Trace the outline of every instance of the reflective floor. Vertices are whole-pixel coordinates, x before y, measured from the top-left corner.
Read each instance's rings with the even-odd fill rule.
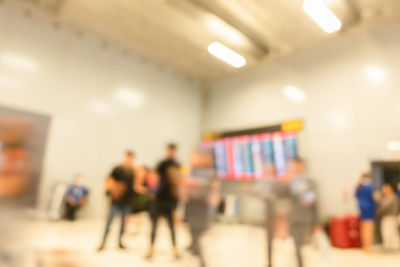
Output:
[[[149,223],[145,223],[140,233],[136,235],[127,235],[125,239],[128,250],[122,251],[117,249],[115,237],[117,233],[117,221],[115,224],[108,243],[107,249],[99,254],[94,250],[98,244],[104,221],[100,219],[85,219],[73,223],[65,222],[54,222],[26,220],[12,225],[12,229],[20,229],[11,236],[4,227],[2,231],[1,245],[0,267],[6,266],[37,267],[50,267],[97,266],[101,267],[116,266],[166,266],[198,266],[198,259],[184,250],[191,242],[184,224],[178,226],[178,240],[182,258],[178,261],[173,261],[170,245],[169,233],[165,222],[161,223],[157,242],[155,258],[150,262],[143,259],[148,243]],[[266,267],[264,256],[265,246],[263,229],[251,226],[232,224],[216,224],[209,230],[203,240],[203,245],[209,266],[214,267],[241,267],[245,266],[256,267]],[[358,250],[342,250],[332,249],[327,257],[323,257],[319,251],[311,246],[305,246],[306,267],[332,266],[349,267],[359,266],[368,267],[398,267],[400,262],[400,255],[390,255],[377,252],[368,254]],[[287,241],[274,241],[275,254],[274,261],[276,267],[296,267],[292,242],[289,238]]]

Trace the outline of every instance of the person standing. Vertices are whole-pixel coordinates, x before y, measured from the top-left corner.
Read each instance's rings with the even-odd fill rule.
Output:
[[[294,240],[298,265],[298,267],[303,267],[304,265],[301,249],[305,242],[306,237],[310,233],[312,229],[318,226],[317,198],[317,194],[315,185],[305,174],[305,168],[302,159],[298,158],[293,158],[289,166],[288,197],[291,205],[288,215],[290,226],[290,233]]]
[[[76,213],[79,209],[85,205],[87,198],[88,192],[87,188],[83,185],[82,177],[80,175],[76,175],[74,178],[73,184],[72,184],[68,187],[66,195],[65,210],[65,217],[67,220],[74,221],[76,218]]]
[[[104,233],[103,238],[99,247],[97,251],[102,251],[105,246],[110,229],[111,223],[118,212],[121,216],[121,224],[120,228],[118,241],[118,245],[121,250],[126,248],[123,243],[122,240],[125,229],[126,216],[130,213],[132,200],[134,192],[134,168],[133,170],[134,153],[131,151],[127,151],[123,160],[123,164],[118,166],[114,168],[109,176],[106,180],[106,184],[105,186],[107,195],[109,196],[111,203],[109,213],[107,219]]]
[[[364,251],[369,252],[373,243],[376,214],[376,205],[373,194],[373,188],[371,179],[370,175],[366,173],[362,175],[360,182],[356,190],[356,197],[358,201],[358,205],[359,207],[361,220],[360,225],[361,237],[361,241]]]
[[[395,191],[393,187],[389,184],[385,183],[382,188],[382,197],[378,196],[378,205],[377,214],[382,218],[381,225],[381,231],[383,242],[383,246],[386,251],[391,252],[395,252],[400,248],[400,244],[398,226],[397,218],[399,211],[399,202]]]
[[[176,245],[174,214],[178,203],[178,180],[180,177],[180,165],[175,158],[177,146],[172,143],[167,145],[166,150],[166,158],[158,164],[157,171],[159,179],[158,184],[158,189],[156,192],[155,201],[150,208],[150,215],[152,223],[151,240],[150,247],[146,255],[146,259],[152,259],[154,252],[154,245],[156,236],[157,226],[160,217],[165,217],[169,226],[173,248],[173,254],[175,258],[179,258],[179,254]]]
[[[183,184],[185,190],[186,200],[186,222],[188,223],[192,242],[189,250],[191,253],[199,258],[201,267],[205,267],[206,265],[203,248],[201,244],[201,240],[204,234],[208,229],[210,224],[213,220],[215,208],[219,205],[219,182],[216,177],[216,172],[213,166],[213,161],[212,154],[207,151],[199,150],[192,155],[191,162],[191,177],[186,179]]]

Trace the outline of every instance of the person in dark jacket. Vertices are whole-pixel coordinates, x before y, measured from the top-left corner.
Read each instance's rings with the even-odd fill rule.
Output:
[[[122,240],[125,229],[126,216],[130,213],[132,200],[134,193],[134,171],[133,167],[134,153],[131,151],[127,151],[124,158],[123,164],[118,166],[114,168],[109,176],[106,180],[106,192],[110,199],[111,204],[102,241],[97,251],[101,251],[104,249],[106,242],[110,229],[111,224],[116,214],[119,213],[121,214],[121,223],[118,241],[118,245],[121,250],[126,248],[123,243]]]
[[[165,159],[159,163],[156,169],[159,177],[158,186],[155,196],[155,201],[149,208],[152,225],[150,247],[146,255],[146,259],[152,259],[154,252],[154,246],[158,222],[160,217],[165,217],[167,220],[171,235],[173,250],[173,254],[176,259],[180,257],[176,246],[175,223],[174,216],[178,201],[178,181],[180,177],[180,165],[175,158],[176,150],[176,145],[171,143],[167,145],[166,152],[166,159]]]

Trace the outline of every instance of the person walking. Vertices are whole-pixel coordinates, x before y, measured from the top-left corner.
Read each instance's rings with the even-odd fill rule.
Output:
[[[118,245],[121,250],[126,248],[122,241],[125,228],[126,215],[130,214],[134,189],[134,171],[133,167],[134,155],[133,151],[127,151],[122,164],[114,168],[109,176],[106,180],[106,192],[110,199],[111,203],[103,237],[100,245],[97,251],[101,251],[104,249],[113,219],[119,213],[121,216],[121,222],[118,240]]]
[[[305,242],[306,237],[310,233],[312,229],[318,226],[317,198],[317,194],[315,184],[306,175],[303,161],[299,158],[295,158],[290,162],[289,169],[288,196],[290,203],[290,210],[288,214],[290,226],[290,233],[294,240],[298,267],[303,267],[304,265],[301,249]]]
[[[179,254],[176,245],[175,224],[175,220],[174,216],[178,201],[178,181],[180,178],[180,165],[175,158],[177,146],[171,143],[166,146],[166,158],[158,164],[157,171],[159,178],[158,185],[158,189],[156,192],[155,201],[149,208],[152,225],[150,246],[145,257],[147,259],[151,259],[154,255],[154,245],[156,237],[158,222],[161,217],[166,217],[170,231],[173,248],[173,254],[175,259],[179,258]]]

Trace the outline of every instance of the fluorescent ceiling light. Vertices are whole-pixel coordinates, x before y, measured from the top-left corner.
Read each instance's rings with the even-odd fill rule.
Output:
[[[394,141],[391,141],[387,142],[386,146],[387,150],[392,151],[400,151],[400,141],[396,141],[398,140]]]
[[[386,79],[386,74],[385,70],[381,67],[376,65],[370,65],[366,67],[364,72],[365,72],[366,77],[373,82],[377,83],[381,83],[382,82]]]
[[[208,47],[208,50],[211,54],[229,64],[237,68],[243,67],[246,63],[246,61],[244,57],[238,54],[220,43],[216,42],[212,42]]]
[[[341,29],[342,26],[340,21],[329,9],[322,1],[323,0],[305,0],[303,3],[303,9],[324,31],[328,33],[332,33]]]
[[[293,86],[285,86],[283,90],[284,95],[291,101],[297,103],[301,103],[305,102],[306,98],[306,96],[305,92],[301,89],[297,87]]]
[[[141,93],[135,90],[128,88],[123,87],[118,89],[117,89],[114,94],[114,98],[121,104],[127,107],[132,108],[138,108],[142,106],[144,102],[144,95]]]
[[[39,67],[37,63],[30,59],[20,55],[11,53],[6,53],[8,54],[3,54],[0,58],[1,63],[6,66],[12,68],[28,72],[34,72],[38,71]]]

